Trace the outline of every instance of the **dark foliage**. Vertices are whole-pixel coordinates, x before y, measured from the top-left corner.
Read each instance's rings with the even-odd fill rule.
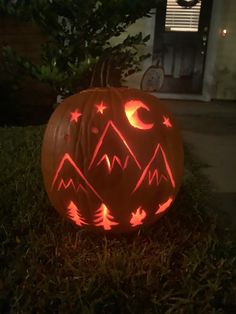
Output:
[[[85,1],[79,0],[38,0],[28,1],[24,0],[12,1],[5,0],[0,2],[0,15],[14,16],[19,19],[35,23],[48,37],[42,49],[42,64],[34,64],[29,60],[19,56],[9,47],[5,47],[3,52],[5,60],[16,68],[20,68],[23,73],[39,80],[50,84],[59,94],[69,94],[89,86],[93,73],[99,80],[101,85],[105,84],[120,85],[122,80],[139,69],[139,64],[147,56],[139,54],[139,47],[147,42],[149,36],[143,37],[142,33],[124,36],[119,41],[118,37],[132,24],[138,19],[144,16],[148,16],[151,8],[155,7],[158,0],[145,1],[141,0],[89,0]],[[95,79],[96,84],[99,81]]]

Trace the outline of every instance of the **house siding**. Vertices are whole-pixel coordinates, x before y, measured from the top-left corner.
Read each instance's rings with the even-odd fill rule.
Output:
[[[0,17],[0,49],[5,46],[10,46],[19,53],[19,55],[29,58],[33,62],[40,62],[41,58],[41,45],[45,42],[46,38],[40,31],[38,28],[30,23],[19,21],[13,18],[6,17]]]
[[[236,98],[236,0],[213,0],[214,2],[215,8],[212,13],[212,19],[211,23],[214,28],[210,35],[212,38],[209,37],[209,48],[206,67],[205,76],[203,84],[205,85],[203,89],[206,100],[214,99],[235,100]],[[149,34],[152,35],[145,51],[152,53],[153,51],[155,26],[155,14],[153,14],[151,18],[144,18],[137,21],[128,31],[134,33],[141,31],[145,34]],[[143,73],[152,62],[152,58],[148,58],[141,66],[142,70],[139,72],[134,74],[128,78],[126,84],[127,86],[139,88]],[[225,37],[221,37],[221,30],[226,28],[228,32]]]
[[[218,99],[236,99],[236,0],[225,0],[223,3],[221,21],[219,29],[219,38],[216,57],[215,68],[215,91],[212,97]],[[227,33],[224,38],[221,34],[222,29],[226,29]]]

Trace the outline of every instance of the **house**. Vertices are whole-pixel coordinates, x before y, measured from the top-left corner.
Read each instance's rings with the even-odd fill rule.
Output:
[[[151,13],[149,18],[145,17],[139,20],[128,29],[120,38],[124,38],[129,33],[136,33],[141,32],[145,35],[151,34],[147,47],[141,48],[143,53],[150,53],[151,57],[147,59],[142,63],[140,72],[134,74],[127,79],[126,86],[140,88],[143,77],[148,68],[158,62],[164,71],[164,77],[161,88],[154,92],[159,98],[182,99],[189,99],[207,101],[213,99],[236,100],[236,0],[160,0],[159,4]],[[8,44],[27,57],[36,62],[40,59],[40,48],[45,39],[35,27],[29,27],[14,20],[0,18],[0,47]],[[115,38],[116,44],[119,39]],[[149,80],[153,79],[152,74]]]
[[[151,17],[141,19],[128,30],[133,33],[141,31],[146,34],[152,34],[145,52],[150,52],[153,56],[142,63],[142,71],[133,75],[128,78],[127,85],[139,88],[144,73],[151,65],[155,65],[159,59],[164,70],[164,81],[160,90],[156,93],[159,98],[188,99],[208,101],[212,99],[218,99],[231,100],[236,99],[236,0],[206,0],[192,1],[165,0],[160,2],[159,6],[151,12]],[[177,3],[184,3],[188,4],[195,1],[195,5],[191,7],[183,7]]]

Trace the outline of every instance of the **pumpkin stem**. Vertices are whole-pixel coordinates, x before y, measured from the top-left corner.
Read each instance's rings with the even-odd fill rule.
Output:
[[[93,87],[94,85],[95,75],[97,70],[98,64],[98,62],[94,65],[91,78],[90,83],[90,87]]]
[[[102,62],[101,66],[100,79],[100,84],[102,88],[103,86],[104,81],[104,77],[105,67],[106,59],[105,58]]]
[[[107,87],[111,86],[109,84],[110,73],[111,63],[112,57],[109,58],[108,56],[107,62],[106,77],[105,76],[106,81],[105,84],[106,82],[106,87]]]
[[[109,83],[110,74],[111,62],[111,58],[108,57],[107,59],[103,59],[102,61],[99,61],[94,65],[91,77],[90,83],[90,87],[93,87],[97,72],[100,66],[100,87],[104,87],[104,82],[105,84],[105,88],[106,86],[110,86]]]

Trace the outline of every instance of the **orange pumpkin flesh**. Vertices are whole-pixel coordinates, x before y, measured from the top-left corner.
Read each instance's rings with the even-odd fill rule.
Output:
[[[83,91],[64,100],[55,111],[49,121],[45,134],[42,149],[42,171],[46,190],[53,206],[63,215],[80,227],[109,232],[127,232],[152,223],[162,215],[170,206],[173,202],[179,189],[183,171],[183,149],[180,134],[172,117],[154,96],[148,94],[138,90],[125,88],[96,88]]]

